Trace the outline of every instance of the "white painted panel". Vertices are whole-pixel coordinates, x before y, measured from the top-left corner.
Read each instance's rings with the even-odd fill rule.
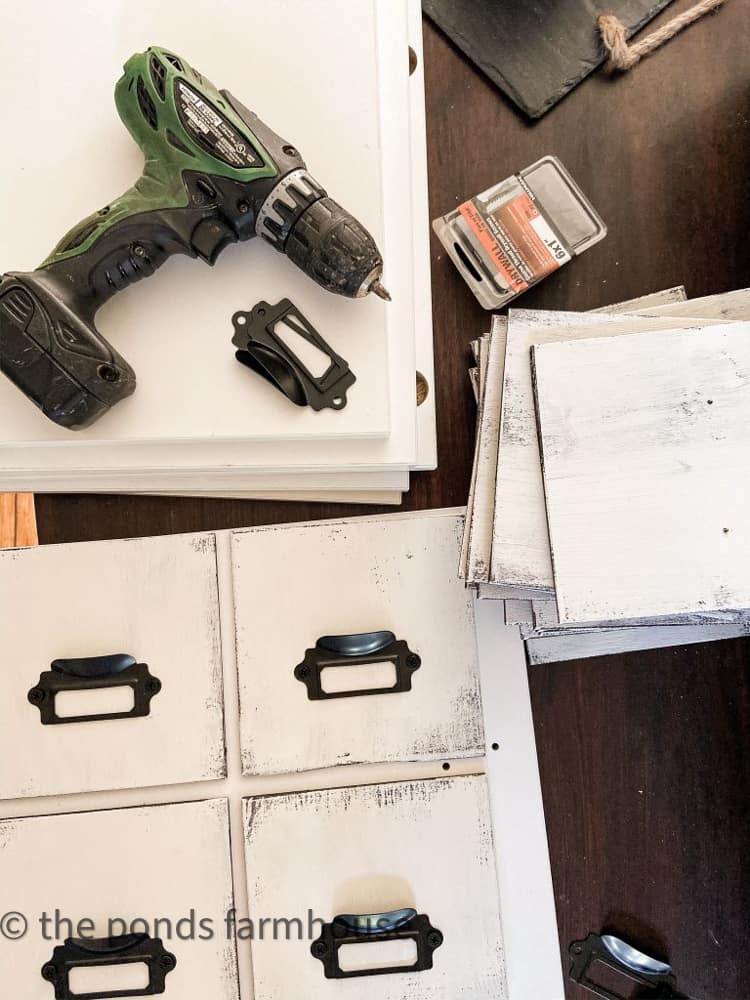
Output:
[[[215,536],[198,535],[59,545],[0,552],[0,633],[2,644],[0,687],[0,798],[13,798],[212,779],[225,775],[222,678]],[[54,659],[96,656],[128,652],[162,682],[162,690],[152,700],[148,717],[42,726],[38,709],[27,702],[27,694]]]
[[[208,32],[203,6],[183,0],[166,0],[144,7],[135,18],[128,0],[110,0],[104,20],[95,0],[70,0],[47,7],[44,18],[32,4],[10,6],[0,47],[4,90],[11,95],[16,119],[33,123],[23,143],[9,150],[0,185],[6,243],[1,270],[32,270],[72,226],[131,186],[142,171],[142,155],[117,115],[112,94],[123,62],[160,39],[222,88],[227,88],[302,152],[311,173],[369,229],[384,250],[388,170],[378,111],[387,85],[380,54],[375,0],[327,0],[311,18],[304,1],[214,0]],[[373,296],[352,302],[326,292],[259,239],[253,245],[229,247],[213,269],[186,258],[170,260],[157,277],[112,300],[99,316],[100,329],[124,354],[138,373],[138,390],[90,428],[73,434],[46,421],[4,377],[0,382],[1,440],[74,442],[219,438],[270,439],[386,435],[390,428],[387,343],[410,316],[411,246],[405,246],[405,276],[399,276],[395,254],[386,257],[386,275],[403,293],[393,309]],[[359,375],[344,412],[291,407],[281,395],[237,364],[231,345],[231,313],[263,299],[273,302],[289,296]],[[50,199],[43,226],[30,226],[22,205],[33,203],[50,149],[56,150],[55,177],[66,197]],[[254,44],[249,58],[248,39],[284,37],[283,60],[287,66],[307,66],[303,84],[279,78],[279,50],[275,44]],[[402,123],[408,153],[408,102],[388,107],[396,131]],[[25,87],[27,52],[35,53],[35,85]],[[309,60],[310,46],[327,52],[326,59]],[[86,65],[86,74],[69,73],[70,65]],[[347,100],[341,100],[341,79],[347,80]],[[394,8],[390,23],[400,20],[406,16]]]
[[[687,644],[717,641],[749,635],[748,626],[736,625],[707,625],[655,626],[635,628],[609,628],[581,633],[546,635],[534,635],[526,641],[527,654],[530,664],[551,663],[594,657],[626,652],[679,646]]]
[[[416,463],[418,467],[433,468],[435,459],[434,413],[427,404],[418,410],[419,443],[415,444],[414,395],[415,341],[408,333],[412,330],[411,287],[400,287],[408,278],[414,276],[414,294],[424,301],[429,270],[425,265],[429,236],[427,221],[421,219],[426,191],[424,123],[419,121],[420,89],[419,71],[409,80],[406,73],[407,7],[411,16],[412,31],[421,30],[419,5],[411,0],[407,6],[376,4],[380,88],[379,125],[383,160],[395,173],[397,185],[385,184],[390,190],[385,220],[385,249],[389,281],[396,298],[387,311],[391,318],[388,340],[391,433],[388,439],[225,442],[217,440],[201,444],[171,440],[168,444],[119,442],[117,448],[88,446],[69,455],[66,449],[37,445],[32,455],[24,449],[0,448],[5,467],[27,469],[33,485],[35,471],[57,467],[76,476],[78,469],[91,476],[107,469],[154,470],[202,468],[226,471],[229,466],[248,469],[289,468],[349,468],[356,466],[391,468]],[[416,324],[416,367],[427,375],[432,371],[432,328],[423,310]],[[421,157],[409,156],[409,122],[401,113],[407,87],[411,87],[412,149],[421,148]],[[122,490],[103,477],[80,490]],[[403,163],[411,163],[414,193],[414,208],[411,201],[412,188],[403,184]],[[13,479],[0,471],[0,488],[17,489]],[[72,487],[59,481],[53,486],[46,481],[44,488],[67,491]],[[351,180],[360,176],[349,171],[349,160],[338,158]],[[355,18],[355,5],[350,5],[355,32],[365,23]],[[423,227],[424,239],[410,237],[412,228]],[[180,483],[165,482],[163,489],[180,489]],[[339,20],[336,35],[340,38],[347,25]],[[286,274],[289,266],[283,260],[275,263]],[[279,484],[267,483],[263,489],[283,489]],[[415,35],[411,42],[420,55]],[[414,263],[407,256],[412,247]],[[138,487],[135,479],[127,489]]]
[[[484,748],[472,600],[456,577],[463,518],[449,510],[422,517],[406,516],[256,528],[233,536],[233,569],[244,773],[269,774],[307,770],[342,764],[426,760],[480,756]],[[367,632],[388,629],[420,656],[423,664],[413,675],[411,692],[310,702],[305,685],[294,677],[294,668],[321,636]]]
[[[467,511],[467,518],[461,563],[461,578],[480,585],[489,581],[490,574],[498,455],[498,445],[507,335],[507,317],[494,316],[492,326],[493,335],[496,341],[492,358],[486,349],[480,357],[481,386],[474,459]],[[605,311],[625,310],[630,311],[659,303],[665,304],[683,299],[686,295],[682,287],[660,292],[614,306],[606,307]],[[525,597],[521,593],[513,592],[506,596]],[[485,401],[485,387],[488,382],[489,390]],[[486,371],[490,364],[493,372]]]
[[[551,594],[554,587],[548,535],[530,364],[531,345],[595,337],[615,337],[643,330],[667,330],[691,325],[703,325],[701,320],[683,320],[664,317],[546,312],[512,310],[510,314],[501,418],[490,581],[508,586],[543,589]]]
[[[111,928],[116,936],[136,921],[145,921],[151,935],[157,918],[163,946],[175,955],[178,964],[168,976],[166,995],[189,1000],[238,1000],[237,960],[233,942],[227,940],[225,918],[233,903],[227,802],[224,798],[200,802],[0,821],[0,881],[5,899],[28,919],[28,932],[21,940],[0,939],[0,966],[5,994],[30,1000],[49,1000],[52,988],[40,975],[41,966],[52,957],[52,950],[69,934],[61,921],[56,932],[54,913],[75,923],[90,920],[85,936],[107,937]],[[195,915],[196,935],[213,930],[212,940],[182,940],[191,935],[190,916]],[[46,932],[40,921],[44,913],[51,917]],[[197,921],[208,921],[201,930]],[[144,932],[142,922],[134,930]]]
[[[476,473],[471,514],[468,524],[469,537],[466,579],[472,582],[487,582],[490,569],[488,555],[491,550],[494,507],[494,490],[497,473],[499,416],[501,407],[507,332],[507,318],[494,316],[487,354],[485,387],[481,398],[475,458]]]
[[[477,601],[476,616],[488,751],[487,763],[501,899],[509,1000],[564,1000],[564,993],[555,905],[526,666],[525,649],[517,628],[504,625],[495,601]]]
[[[750,607],[750,517],[746,498],[750,484],[750,323],[543,345],[533,349],[545,486],[560,622],[603,622],[662,615],[676,615]]]
[[[325,980],[321,964],[309,954],[310,940],[256,940],[251,944],[256,1000],[276,1000],[280,997],[304,996],[310,1000],[342,996],[356,1000],[443,1000],[464,995],[475,1000],[504,1000],[507,996],[488,790],[485,776],[466,776],[246,799],[246,850],[251,916],[298,915],[306,919],[308,910],[326,922],[339,913],[372,913],[413,906],[444,933],[444,943],[433,955],[433,970],[338,981]]]

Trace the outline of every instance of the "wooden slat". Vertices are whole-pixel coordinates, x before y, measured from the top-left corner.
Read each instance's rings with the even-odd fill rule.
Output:
[[[30,546],[38,544],[38,538],[33,494],[0,493],[0,548],[10,548],[18,546]]]

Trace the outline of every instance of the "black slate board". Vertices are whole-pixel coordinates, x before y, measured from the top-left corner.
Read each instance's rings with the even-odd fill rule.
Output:
[[[540,117],[605,60],[605,54],[597,27],[598,14],[612,13],[618,16],[632,34],[668,5],[672,0],[423,0],[423,10],[448,36],[507,96],[532,118]]]

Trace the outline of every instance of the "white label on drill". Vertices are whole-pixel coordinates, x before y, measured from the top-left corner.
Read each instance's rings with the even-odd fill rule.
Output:
[[[203,150],[207,151],[229,165],[240,169],[262,165],[263,161],[247,138],[231,125],[226,120],[216,109],[199,94],[179,79],[175,88],[176,104],[182,123]]]

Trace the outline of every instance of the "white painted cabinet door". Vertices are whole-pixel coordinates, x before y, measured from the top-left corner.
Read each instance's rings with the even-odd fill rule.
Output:
[[[450,510],[419,518],[400,516],[259,528],[234,534],[232,550],[244,773],[258,775],[298,772],[344,764],[418,761],[479,756],[485,752],[473,614],[470,597],[456,575],[464,518]],[[295,668],[321,637],[362,633],[389,630],[421,658],[421,666],[411,676],[411,690],[310,701],[306,685],[295,677]],[[362,666],[334,667],[333,682],[346,676],[346,688],[374,687],[381,679]]]
[[[202,802],[0,821],[0,881],[6,910],[16,910],[27,922],[27,932],[16,941],[0,936],[0,978],[5,996],[34,1000],[51,1000],[54,988],[41,977],[42,966],[51,960],[54,948],[70,936],[104,937],[123,934],[123,927],[161,938],[164,948],[176,957],[176,968],[167,975],[165,997],[186,1000],[239,1000],[236,949],[226,933],[226,916],[233,906],[227,800],[215,799]],[[101,971],[95,990],[125,988],[122,967]],[[73,921],[72,936],[66,921]]]
[[[485,776],[464,776],[251,798],[245,801],[246,855],[251,918],[256,934],[251,946],[256,1000],[345,998],[352,1000],[436,1000],[464,997],[468,1000],[503,1000],[507,995],[489,800]],[[310,936],[307,919],[329,922],[337,915],[378,913],[406,907],[425,915],[443,935],[443,944],[434,951],[432,969],[344,979],[326,979],[321,962],[311,955],[311,937],[318,937],[319,923]],[[263,918],[301,919],[302,935],[294,924],[290,935],[274,933],[271,923],[261,936],[259,921]],[[367,955],[357,957],[357,964],[371,965]],[[355,946],[380,950],[382,944]]]
[[[51,546],[0,552],[0,798],[7,799],[169,784],[218,778],[226,773],[223,722],[223,688],[215,537],[210,534]],[[40,709],[28,701],[28,694],[56,659],[94,657],[127,653],[161,682],[161,690],[152,699],[147,717],[42,725]],[[81,707],[82,714],[100,714],[124,708],[119,702],[120,690],[88,693],[105,701]]]

